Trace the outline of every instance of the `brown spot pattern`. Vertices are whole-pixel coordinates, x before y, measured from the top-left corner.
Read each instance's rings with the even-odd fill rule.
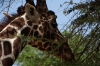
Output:
[[[35,31],[38,27],[38,25],[34,25],[33,28]]]
[[[0,42],[0,58],[2,56],[2,52],[1,41]]]
[[[24,28],[21,32],[22,36],[24,34],[26,36],[29,34],[30,30],[30,29],[31,28],[28,27]]]
[[[17,29],[20,29],[25,25],[24,20],[23,18],[19,18],[15,20],[10,24],[17,27],[19,28]]]
[[[39,33],[38,31],[35,31],[34,34],[35,37],[38,37]]]
[[[44,32],[42,26],[40,26],[39,29],[41,32],[42,34]]]
[[[12,66],[13,64],[13,60],[9,57],[7,58],[6,58],[2,60],[3,66]]]
[[[32,21],[28,21],[27,24],[31,26],[32,26]]]
[[[8,27],[6,30],[1,33],[0,34],[0,38],[4,39],[5,38],[13,38],[17,33],[15,29],[11,27]]]
[[[19,37],[14,41],[13,45],[14,43],[13,49],[14,47],[14,54],[15,58],[17,58],[19,53],[21,50],[21,38]]]
[[[4,48],[4,55],[6,55],[11,54],[12,50],[11,52],[11,43],[9,41],[5,41],[3,42]]]

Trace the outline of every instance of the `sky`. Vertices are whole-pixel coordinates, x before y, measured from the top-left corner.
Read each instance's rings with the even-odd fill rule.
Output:
[[[70,15],[66,15],[66,17],[63,13],[64,7],[65,9],[68,5],[68,3],[64,5],[61,7],[60,8],[60,4],[63,4],[65,2],[70,2],[70,0],[47,0],[47,3],[48,9],[54,11],[57,16],[58,29],[61,30],[65,24],[67,24],[70,19],[71,19],[72,15],[73,14]],[[8,13],[10,14],[11,13],[16,13],[17,11],[15,10],[19,7],[17,6],[24,5],[24,0],[21,2],[19,1],[21,0],[16,0],[16,2],[12,2],[11,6]],[[83,0],[73,0],[74,3],[79,3],[81,1],[82,3]],[[3,12],[7,12],[7,9],[6,9],[2,12],[0,12],[0,16],[5,16],[3,14]],[[4,8],[1,7],[0,9],[0,10]],[[7,5],[6,3],[5,5]],[[14,0],[12,0],[12,1],[13,1]],[[36,0],[35,1],[36,3]],[[1,6],[1,3],[0,5]],[[1,20],[1,17],[0,18]]]
[[[61,30],[65,24],[68,24],[66,23],[70,20],[71,16],[72,15],[66,15],[66,17],[63,13],[63,10],[69,5],[67,4],[66,4],[61,7],[60,8],[60,4],[63,4],[65,2],[70,2],[70,0],[58,0],[60,1],[54,0],[48,0],[47,3],[49,9],[54,11],[57,16],[57,21],[59,30]],[[76,0],[77,3],[79,0]]]
[[[70,23],[69,19],[70,21],[70,19],[73,20],[74,20],[75,16],[73,19],[71,19],[75,13],[76,12],[70,13],[72,14],[67,14],[66,17],[63,13],[64,9],[67,7],[69,7],[67,9],[70,7],[72,7],[70,6],[72,5],[68,6],[70,4],[68,3],[66,4],[61,7],[60,8],[60,4],[63,4],[65,2],[70,2],[72,0],[47,0],[47,3],[49,10],[53,10],[57,16],[58,29],[60,30],[63,29],[64,25],[67,24],[68,24],[67,27]],[[87,0],[73,0],[73,3],[82,3],[86,1]],[[65,26],[65,28],[66,28],[66,27]]]

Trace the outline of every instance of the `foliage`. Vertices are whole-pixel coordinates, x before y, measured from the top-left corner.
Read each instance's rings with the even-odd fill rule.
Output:
[[[61,60],[56,57],[51,55],[47,53],[45,53],[41,51],[36,48],[30,47],[32,46],[27,45],[23,50],[19,56],[17,60],[17,61],[19,64],[20,65],[21,63],[21,66],[62,66],[60,65],[65,66],[67,66],[62,62],[61,61]]]
[[[66,37],[69,41],[69,45],[70,45],[72,49],[76,59],[76,63],[78,64],[81,64],[86,65],[84,64],[95,66],[93,65],[97,66],[100,65],[99,60],[100,62],[100,38],[99,40],[100,36],[100,6],[99,8],[100,4],[100,0],[91,0],[91,1],[80,3],[73,3],[74,6],[73,7],[69,7],[69,10],[67,7],[66,12],[68,14],[70,14],[72,12],[76,12],[77,17],[71,21],[71,25],[69,26],[72,28],[69,28],[66,30],[65,29],[63,33],[65,33],[67,32],[67,36]],[[69,32],[67,30],[69,30],[71,31]],[[64,34],[65,36],[66,34]]]

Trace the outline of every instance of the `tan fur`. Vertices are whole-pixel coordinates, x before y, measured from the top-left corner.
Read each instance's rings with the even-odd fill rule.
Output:
[[[14,18],[10,15],[4,12],[3,14],[9,19],[10,19]]]
[[[40,20],[40,16],[39,13],[36,10],[35,7],[27,3],[25,7],[25,11],[28,17],[31,18],[31,20],[35,19],[39,21]],[[33,8],[35,10],[33,12],[34,13],[34,16],[30,15],[29,11],[30,12],[30,8]],[[35,17],[34,16],[35,16]]]

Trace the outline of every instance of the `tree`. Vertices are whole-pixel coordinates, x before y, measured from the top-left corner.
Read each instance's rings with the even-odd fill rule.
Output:
[[[87,1],[83,3],[77,3],[69,2],[72,3],[73,7],[69,7],[69,10],[67,7],[67,11],[65,8],[64,13],[66,14],[70,14],[71,12],[75,12],[77,13],[73,15],[78,15],[78,17],[77,17],[71,21],[71,23],[70,27],[71,27],[69,35],[65,36],[68,38],[69,38],[69,44],[72,43],[72,47],[71,47],[73,50],[74,54],[76,58],[76,62],[84,64],[95,65],[100,65],[99,61],[100,61],[100,38],[99,40],[100,34],[99,35],[100,31],[100,28],[99,30],[100,26],[100,18],[99,20],[100,16],[99,17],[100,13],[100,3],[99,5],[100,1],[98,0],[93,0],[89,1],[87,3]],[[66,1],[65,3],[67,3]]]

